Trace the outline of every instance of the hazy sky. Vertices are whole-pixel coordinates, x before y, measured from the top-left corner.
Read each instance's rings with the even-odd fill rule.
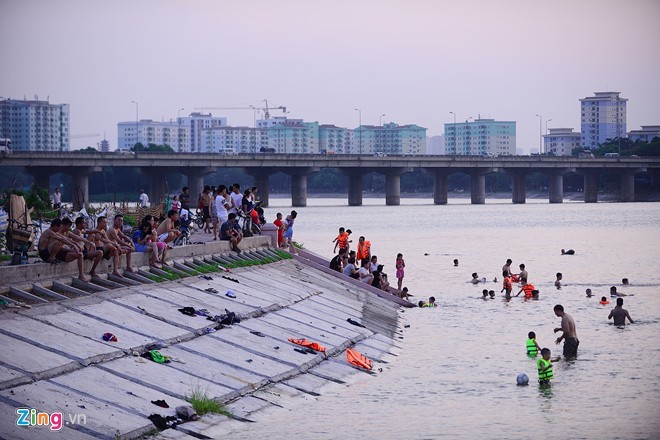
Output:
[[[129,101],[138,101],[140,119],[167,120],[200,107],[257,105],[266,97],[271,105],[285,105],[290,117],[353,128],[359,124],[356,107],[361,109],[363,124],[379,124],[379,115],[386,114],[382,122],[413,123],[426,127],[428,136],[441,134],[455,111],[459,121],[479,116],[517,121],[517,147],[538,149],[539,117],[552,120],[548,126],[580,128],[579,99],[598,91],[620,91],[628,101],[628,130],[660,123],[660,0],[508,0],[434,1],[413,0],[347,1],[282,0],[278,1],[216,0],[99,1],[95,0],[0,0],[0,96],[7,98],[38,98],[71,105],[71,134],[105,133],[113,149],[117,144],[117,122],[135,120],[135,105]],[[216,111],[212,113],[227,117],[230,125],[252,125],[253,111]],[[72,148],[96,144],[101,138],[72,139]]]

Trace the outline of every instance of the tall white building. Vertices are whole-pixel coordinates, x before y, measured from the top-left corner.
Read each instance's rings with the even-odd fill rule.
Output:
[[[172,121],[166,122],[162,122],[145,119],[137,121],[121,122],[117,123],[118,131],[118,149],[123,150],[127,150],[133,148],[135,144],[139,142],[145,147],[151,144],[170,146],[175,152],[183,152],[190,151],[190,129],[182,123]]]
[[[259,128],[219,126],[201,130],[202,140],[202,148],[201,152],[227,154],[255,153],[263,151],[262,149],[268,148],[267,130]]]
[[[447,154],[454,155],[481,155],[485,153],[491,153],[499,155],[514,155],[516,152],[516,122],[512,121],[496,121],[493,119],[477,119],[473,121],[461,123],[445,123],[445,141]]]
[[[70,147],[69,116],[69,104],[51,104],[47,101],[36,100],[21,100],[5,99],[0,102],[0,138],[8,138],[12,140],[14,151],[68,151]]]
[[[353,137],[354,146],[353,151],[358,154],[369,154],[382,153],[390,155],[417,155],[426,153],[426,128],[421,127],[413,124],[405,125],[401,125],[391,122],[381,126],[363,125],[355,129]]]
[[[580,99],[581,105],[581,142],[583,147],[594,149],[607,140],[626,136],[626,103],[628,100],[620,97],[620,92],[595,92],[593,96]]]
[[[190,141],[184,144],[189,145],[190,150],[181,150],[181,152],[203,152],[203,143],[202,130],[216,127],[227,126],[227,121],[226,117],[215,117],[210,114],[205,114],[198,112],[194,112],[189,115],[190,116],[178,118],[177,122],[182,126],[188,130]]]
[[[301,119],[285,119],[278,124],[270,126],[266,129],[268,140],[268,148],[276,153],[295,154],[319,154],[319,126],[318,122],[305,122]]]
[[[446,149],[444,135],[437,135],[435,136],[427,137],[426,144],[426,154],[431,155],[446,155]]]
[[[351,154],[355,152],[351,150],[354,144],[354,132],[350,129],[329,124],[324,124],[319,126],[319,152],[327,154]]]
[[[581,145],[581,132],[573,132],[573,128],[549,128],[549,134],[543,135],[544,147],[545,152],[559,156],[571,155],[573,150]]]

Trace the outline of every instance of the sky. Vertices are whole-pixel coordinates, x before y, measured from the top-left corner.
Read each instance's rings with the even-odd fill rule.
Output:
[[[627,102],[627,130],[639,129],[641,125],[660,125],[660,0],[473,0],[469,1],[397,0],[364,1],[263,0],[0,0],[0,97],[18,99],[49,98],[51,103],[70,103],[70,128],[72,136],[101,135],[71,138],[71,149],[94,145],[105,135],[113,149],[117,146],[117,122],[135,120],[137,101],[140,119],[170,120],[201,107],[260,106],[266,98],[271,106],[287,106],[287,117],[356,129],[361,109],[363,125],[390,122],[424,126],[428,136],[443,134],[444,124],[465,119],[478,117],[517,122],[517,147],[528,153],[539,148],[539,113],[544,125],[580,129],[580,99],[599,91],[618,91]],[[249,110],[211,110],[215,116],[227,116],[229,125],[252,126],[254,114]]]

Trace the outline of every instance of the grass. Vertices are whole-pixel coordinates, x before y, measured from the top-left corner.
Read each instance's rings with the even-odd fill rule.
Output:
[[[8,255],[0,254],[0,262],[9,261],[12,259],[13,255]]]
[[[192,407],[199,416],[209,413],[224,414],[222,415],[230,416],[231,414],[224,405],[222,405],[209,397],[207,389],[202,389],[201,386],[195,386],[192,391],[190,396],[186,396],[186,400],[191,403]]]
[[[190,268],[188,273],[183,274],[176,272],[168,266],[164,265],[161,270],[167,273],[164,275],[157,275],[149,273],[146,277],[158,283],[166,281],[173,281],[191,276],[203,274],[215,273],[221,271],[217,264],[210,264],[206,262],[195,266],[195,269]],[[289,253],[276,249],[271,249],[277,256],[270,256],[250,259],[246,260],[242,259],[225,263],[220,263],[220,266],[231,269],[268,264],[279,261],[293,258]]]

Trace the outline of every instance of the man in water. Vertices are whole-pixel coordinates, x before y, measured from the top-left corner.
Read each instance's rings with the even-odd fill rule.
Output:
[[[627,318],[631,324],[634,323],[628,311],[622,307],[623,305],[623,298],[617,298],[617,304],[613,310],[609,313],[608,319],[614,318],[614,325],[621,326],[625,325],[625,319]]]
[[[507,273],[510,277],[511,274],[510,265],[511,267],[512,261],[511,259],[507,259],[506,262],[506,264],[502,267],[502,271]]]
[[[617,292],[617,290],[616,286],[611,286],[610,289],[610,296],[613,297],[623,297],[628,295],[621,293]]]
[[[556,339],[556,344],[560,344],[563,338],[564,342],[563,352],[564,358],[568,359],[576,357],[579,344],[576,332],[576,325],[574,320],[571,316],[564,312],[563,306],[558,304],[554,308],[555,315],[562,318],[561,323],[561,327],[555,328],[554,333],[561,331],[564,333],[560,337]]]

